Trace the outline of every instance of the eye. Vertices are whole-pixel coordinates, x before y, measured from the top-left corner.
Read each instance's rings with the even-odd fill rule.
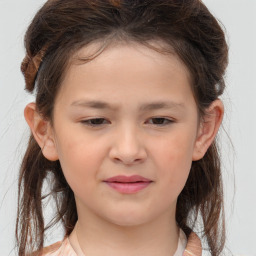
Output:
[[[150,118],[148,121],[148,123],[159,126],[163,126],[173,123],[174,121],[170,119],[162,117],[153,117],[155,118]]]
[[[82,120],[81,122],[82,124],[90,126],[95,127],[101,126],[109,123],[110,122],[103,118],[92,118],[94,119]]]

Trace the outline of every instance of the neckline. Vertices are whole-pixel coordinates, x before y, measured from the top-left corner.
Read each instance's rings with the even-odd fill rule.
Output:
[[[180,230],[180,236],[179,241],[176,252],[173,256],[202,256],[202,247],[200,238],[198,237],[196,233],[192,232],[190,234],[187,240],[186,236],[182,230]],[[78,250],[73,248],[71,244],[68,236],[64,236],[66,237],[61,241],[57,242],[54,244],[44,248],[41,255],[48,256],[52,255],[53,256],[61,255],[76,256],[84,256],[84,255],[80,247],[80,251]],[[185,247],[185,250],[182,249]]]
[[[176,251],[173,256],[182,256],[186,248],[187,243],[187,239],[185,234],[182,229],[179,229],[179,238]],[[70,242],[69,237],[66,238],[71,249],[73,250],[74,256],[86,256],[83,252],[80,245],[76,231],[75,229],[74,232],[75,234],[74,239],[75,237],[76,251],[73,247]]]

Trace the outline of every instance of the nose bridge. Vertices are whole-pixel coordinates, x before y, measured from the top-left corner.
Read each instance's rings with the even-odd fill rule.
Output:
[[[120,125],[116,131],[111,151],[111,156],[113,159],[121,161],[126,164],[132,164],[136,162],[140,162],[144,160],[146,156],[146,151],[145,146],[143,141],[143,137],[138,126],[130,122],[125,122],[121,125]]]
[[[121,149],[133,152],[137,151],[136,149],[140,148],[139,147],[140,142],[139,141],[139,129],[134,125],[124,124],[122,128],[120,129],[118,137],[119,142],[118,143]]]

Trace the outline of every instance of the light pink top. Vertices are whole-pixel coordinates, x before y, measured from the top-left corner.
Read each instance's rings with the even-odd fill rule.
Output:
[[[178,245],[177,250],[174,256],[200,256],[202,255],[202,251],[201,242],[197,235],[195,233],[191,233],[188,239],[188,241],[183,231],[181,231]],[[80,256],[80,254],[78,255],[77,254],[72,247],[69,241],[68,237],[67,236],[64,240],[56,243],[43,249],[43,251],[38,255],[40,256]],[[83,255],[82,252],[81,255]]]

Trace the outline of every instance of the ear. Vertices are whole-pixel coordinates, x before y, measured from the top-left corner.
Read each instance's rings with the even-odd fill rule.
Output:
[[[32,132],[35,139],[42,150],[43,155],[49,160],[54,161],[58,160],[58,156],[54,139],[54,136],[52,127],[49,121],[45,120],[38,112],[36,109],[36,104],[34,103],[30,103],[25,107],[24,114],[25,118]]]
[[[214,140],[215,137],[218,131],[222,121],[224,113],[224,107],[222,101],[218,99],[213,102],[208,108],[205,115],[200,123],[200,125],[198,131],[197,137],[194,148],[192,161],[196,161],[199,160],[203,157]]]

